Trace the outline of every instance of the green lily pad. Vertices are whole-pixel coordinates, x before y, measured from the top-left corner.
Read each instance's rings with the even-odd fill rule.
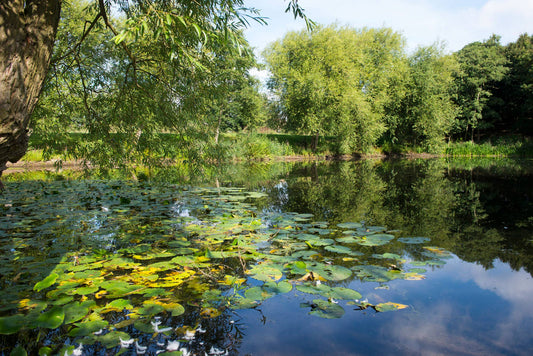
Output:
[[[108,349],[118,346],[121,344],[121,339],[123,340],[127,340],[131,339],[130,335],[124,332],[120,331],[113,330],[108,333],[105,334],[97,337],[96,340],[101,343]]]
[[[346,223],[341,223],[337,224],[338,227],[344,229],[355,229],[363,227],[361,223],[351,222],[344,222]]]
[[[73,324],[78,327],[71,330],[67,335],[74,337],[82,336],[86,336],[98,331],[104,328],[108,325],[108,322],[104,320],[90,320]]]
[[[347,254],[351,254],[353,251],[349,248],[345,246],[335,245],[333,246],[326,246],[325,249],[326,250],[330,252],[337,253]]]
[[[419,244],[431,241],[431,239],[426,237],[406,237],[402,238],[399,238],[398,241],[408,244]]]
[[[310,263],[307,265],[307,269],[316,273],[325,279],[331,281],[340,281],[344,280],[348,278],[352,275],[352,271],[346,267],[335,265],[331,265],[320,263]]]
[[[303,284],[295,286],[297,290],[301,292],[311,294],[324,295],[324,296],[331,291],[331,287],[328,286],[324,284],[320,284],[316,285],[311,283],[305,283]]]
[[[400,304],[389,302],[385,303],[381,303],[375,306],[375,309],[380,312],[396,311],[397,310],[404,309],[408,307],[407,305]]]
[[[65,318],[64,320],[65,324],[73,323],[82,319],[89,313],[89,309],[95,306],[96,304],[93,300],[88,300],[83,302],[73,302],[64,306],[63,308],[65,312]]]
[[[20,314],[16,314],[16,315],[4,317],[0,317],[0,334],[6,335],[13,334],[17,332],[24,327],[25,323],[25,317]]]
[[[33,289],[38,292],[39,292],[43,289],[47,288],[54,284],[59,276],[55,273],[51,273],[50,275],[45,278],[45,279],[35,284],[34,288]]]
[[[281,279],[283,274],[282,274],[281,270],[265,264],[260,264],[252,267],[252,268],[248,273],[255,279],[266,282],[271,281],[275,281]]]
[[[267,291],[260,287],[255,286],[257,287],[248,288],[245,292],[245,297],[250,300],[261,301],[270,298],[274,295],[274,293]]]
[[[342,317],[345,312],[343,308],[339,305],[325,300],[319,299],[315,299],[311,305],[312,310],[308,314],[327,319],[337,319]]]
[[[55,306],[48,311],[40,314],[36,320],[36,325],[43,328],[54,329],[60,326],[63,322],[65,318],[65,312],[62,306]]]
[[[290,292],[292,289],[292,284],[285,280],[278,283],[272,282],[266,282],[263,286],[262,288],[269,293],[278,294],[282,294]]]
[[[354,300],[362,298],[362,295],[358,292],[354,290],[349,288],[339,287],[333,287],[327,296],[336,299],[350,300]]]
[[[386,234],[372,234],[374,235],[364,236],[359,238],[357,242],[359,245],[368,246],[379,246],[384,245],[388,243],[392,240],[394,239],[394,235]]]

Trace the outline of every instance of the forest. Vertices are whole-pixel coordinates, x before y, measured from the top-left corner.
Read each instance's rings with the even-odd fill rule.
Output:
[[[327,153],[334,155],[373,153],[423,152],[441,154],[451,142],[529,142],[533,127],[533,36],[524,33],[514,42],[502,45],[498,35],[468,45],[452,54],[442,42],[408,52],[405,37],[391,28],[355,28],[337,25],[319,25],[309,20],[295,2],[290,1],[286,11],[306,19],[309,29],[290,33],[267,47],[261,60],[255,57],[242,32],[251,21],[264,22],[255,8],[243,13],[221,7],[210,13],[208,8],[190,6],[184,13],[163,2],[148,2],[149,6],[115,2],[75,0],[63,4],[49,70],[29,125],[30,149],[43,149],[45,159],[58,154],[65,160],[81,160],[97,165],[121,167],[133,164],[158,165],[173,162],[206,162],[223,161],[235,156],[256,157],[254,150],[263,137],[251,135],[257,131],[309,137],[313,152],[321,142],[328,142]],[[270,74],[266,88],[250,73],[253,68],[267,68]],[[235,146],[252,146],[252,153],[235,153]]]

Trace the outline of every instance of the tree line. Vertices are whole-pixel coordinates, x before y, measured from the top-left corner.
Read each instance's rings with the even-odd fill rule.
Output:
[[[281,128],[307,134],[336,136],[339,140],[339,152],[364,152],[377,145],[387,150],[396,146],[419,147],[428,152],[438,152],[447,140],[479,140],[482,135],[516,132],[530,136],[533,131],[533,37],[523,33],[515,42],[503,46],[496,34],[484,41],[471,43],[455,53],[447,53],[442,43],[417,48],[413,53],[407,53],[405,41],[401,35],[388,28],[373,29],[369,28],[358,29],[331,25],[319,27],[313,31],[290,32],[267,48],[264,53],[271,75],[268,85],[272,93],[273,118]]]
[[[316,25],[307,18],[296,0],[288,0],[286,11],[305,19],[308,30],[288,34],[268,47],[264,55],[271,76],[268,96],[262,93],[260,84],[249,72],[258,65],[242,32],[252,21],[265,23],[257,9],[246,7],[243,0],[221,1],[93,0],[16,1],[0,4],[0,45],[7,50],[0,53],[2,88],[0,92],[0,113],[0,172],[7,161],[16,162],[26,151],[29,132],[48,153],[60,150],[69,157],[109,166],[126,166],[134,162],[155,165],[173,160],[213,162],[221,157],[220,132],[239,131],[268,125],[289,132],[312,135],[317,139],[324,135],[336,137],[338,153],[366,152],[374,147],[416,146],[428,151],[437,151],[446,139],[474,140],[489,132],[514,130],[531,134],[533,39],[525,33],[515,42],[502,47],[497,36],[470,44],[456,53],[447,54],[441,44],[419,48],[412,54],[407,53],[405,39],[398,33],[386,28],[374,29]]]

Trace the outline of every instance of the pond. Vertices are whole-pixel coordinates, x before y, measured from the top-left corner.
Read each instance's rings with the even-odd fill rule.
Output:
[[[528,355],[533,348],[533,233],[533,162],[494,159],[451,161],[435,160],[365,160],[350,162],[281,163],[225,166],[201,180],[183,183],[179,172],[169,169],[141,175],[138,181],[62,174],[7,175],[6,190],[0,196],[0,354],[61,355],[357,355],[387,354]]]

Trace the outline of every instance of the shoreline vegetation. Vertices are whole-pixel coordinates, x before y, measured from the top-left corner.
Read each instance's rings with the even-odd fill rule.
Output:
[[[265,161],[345,161],[361,159],[383,159],[394,158],[415,159],[461,157],[466,158],[486,157],[493,158],[522,158],[533,157],[533,140],[527,137],[513,136],[491,138],[479,143],[465,142],[451,142],[445,145],[440,152],[425,152],[419,148],[383,145],[364,153],[340,153],[335,151],[335,137],[324,137],[320,139],[315,149],[312,149],[314,136],[307,135],[273,134],[230,133],[222,135],[221,142],[222,157],[220,162],[227,163],[235,163]],[[57,151],[45,153],[43,149],[39,147],[39,138],[30,141],[30,149],[20,161],[14,164],[8,164],[4,174],[17,173],[30,170],[82,169],[86,167],[91,168],[91,164],[86,164],[83,160],[66,157]],[[169,165],[177,163],[170,161]]]

